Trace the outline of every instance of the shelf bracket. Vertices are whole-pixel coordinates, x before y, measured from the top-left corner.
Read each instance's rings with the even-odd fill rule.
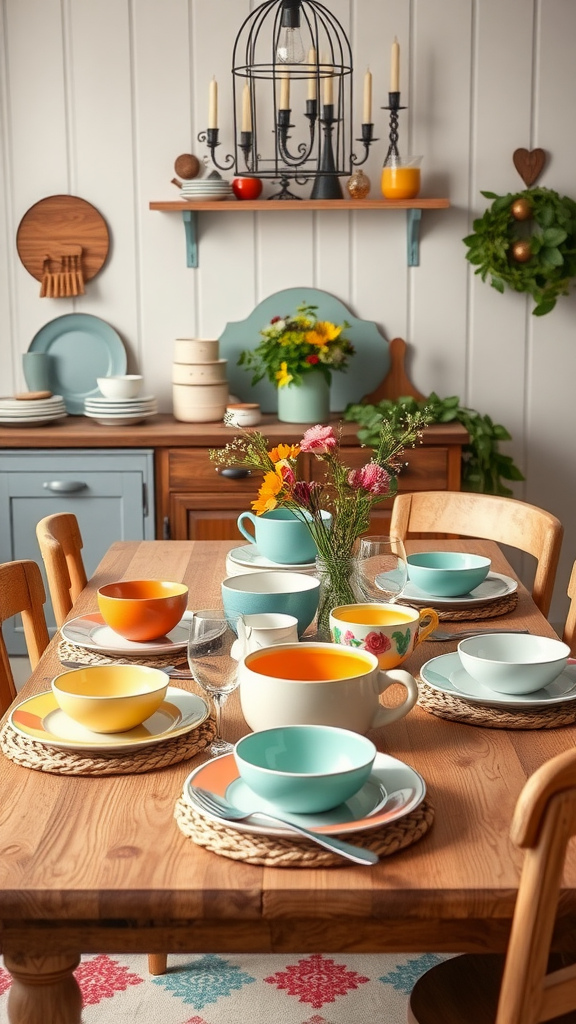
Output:
[[[185,232],[187,268],[197,268],[199,264],[198,259],[197,211],[193,210],[182,210]]]
[[[411,208],[407,210],[407,260],[408,266],[420,266],[419,249],[420,224],[422,215],[422,210],[418,208]]]

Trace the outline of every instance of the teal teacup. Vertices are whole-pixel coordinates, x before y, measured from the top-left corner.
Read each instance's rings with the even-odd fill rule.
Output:
[[[250,512],[243,512],[237,519],[238,529],[249,542],[255,544],[260,554],[266,558],[279,564],[301,564],[313,562],[318,554],[316,545],[307,524],[289,509],[278,508],[258,516]],[[329,529],[332,518],[329,512],[321,511],[322,518]],[[245,520],[253,525],[253,533],[244,524]]]

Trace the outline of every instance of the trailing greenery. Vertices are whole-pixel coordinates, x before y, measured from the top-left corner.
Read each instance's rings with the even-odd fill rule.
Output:
[[[543,316],[553,309],[559,296],[568,294],[572,280],[576,275],[576,202],[549,189],[539,187],[503,196],[485,190],[480,194],[494,201],[481,217],[473,222],[474,233],[463,239],[469,250],[465,257],[478,268],[475,273],[480,275],[484,282],[489,274],[492,286],[502,294],[506,286],[516,291],[529,293],[535,301],[534,315]],[[530,245],[527,262],[518,262],[511,251],[514,244],[524,240]],[[513,216],[512,205],[521,199],[530,206],[529,219],[518,220]]]
[[[344,420],[360,423],[358,437],[361,443],[374,448],[377,444],[383,419],[387,419],[395,430],[400,430],[407,414],[424,413],[427,423],[446,423],[458,420],[469,433],[470,443],[463,448],[462,485],[465,490],[510,496],[513,492],[502,481],[521,481],[525,478],[510,456],[502,454],[499,449],[499,442],[511,440],[511,435],[504,426],[494,423],[488,415],[482,416],[476,411],[462,406],[457,396],[442,399],[433,391],[428,398],[418,401],[411,397],[401,397],[395,401],[385,399],[376,404],[349,404],[344,413]]]

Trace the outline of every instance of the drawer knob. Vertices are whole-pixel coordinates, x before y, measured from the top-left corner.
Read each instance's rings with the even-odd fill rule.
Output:
[[[243,479],[250,476],[251,472],[249,469],[241,467],[229,467],[221,469],[217,469],[218,474],[231,479]]]
[[[52,481],[47,481],[43,483],[43,487],[48,490],[57,493],[73,493],[81,491],[88,487],[87,483],[81,481],[69,480],[56,480]]]

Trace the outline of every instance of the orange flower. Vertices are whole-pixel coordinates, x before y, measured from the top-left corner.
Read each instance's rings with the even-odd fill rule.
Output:
[[[337,326],[330,322],[317,321],[313,329],[306,334],[306,341],[310,344],[322,348],[327,344],[337,339],[342,332],[342,326]]]
[[[288,459],[294,459],[300,454],[300,447],[297,445],[289,445],[280,443],[277,447],[274,447],[269,453],[272,462],[275,463]]]
[[[256,514],[260,515],[277,507],[278,503],[277,496],[283,488],[284,484],[282,477],[275,472],[271,471],[264,475],[264,479],[259,491],[257,499],[252,503],[252,507]]]

